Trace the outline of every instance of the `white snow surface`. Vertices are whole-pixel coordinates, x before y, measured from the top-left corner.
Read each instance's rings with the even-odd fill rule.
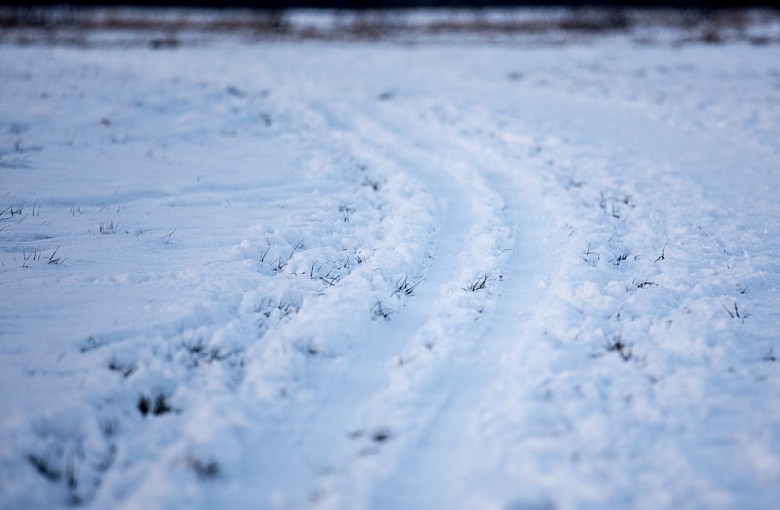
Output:
[[[780,82],[778,45],[640,45],[625,35],[555,46],[478,42],[248,42],[225,40],[167,50],[0,45],[0,508],[189,509],[483,509],[772,508],[780,498]]]

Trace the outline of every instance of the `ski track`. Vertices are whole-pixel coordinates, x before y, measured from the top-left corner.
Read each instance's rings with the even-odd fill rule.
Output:
[[[277,45],[259,57],[252,47],[185,48],[169,53],[2,47],[3,79],[26,109],[3,108],[4,208],[41,202],[44,211],[2,230],[3,295],[19,297],[1,310],[2,380],[10,410],[0,432],[0,507],[369,509],[476,508],[509,510],[608,508],[770,508],[780,495],[780,413],[774,328],[778,321],[777,240],[777,72],[772,49],[726,46],[719,60],[711,47],[643,48],[606,40],[596,45],[519,51],[499,46]],[[88,168],[97,148],[122,181],[87,173],[74,185],[54,169]],[[18,268],[20,253],[50,253],[60,243],[67,263]],[[139,396],[153,399],[166,396],[171,410],[141,414]],[[194,54],[217,67],[206,80]],[[102,235],[110,221],[120,221],[119,233]],[[66,85],[56,97],[48,87],[58,79]],[[404,280],[415,286],[407,295],[397,289]],[[90,89],[83,77],[106,82]],[[714,102],[725,91],[733,102]]]

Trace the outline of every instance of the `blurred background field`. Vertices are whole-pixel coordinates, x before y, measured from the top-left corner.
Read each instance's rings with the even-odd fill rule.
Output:
[[[721,2],[670,2],[654,5],[639,2],[575,5],[528,2],[521,6],[472,4],[465,6],[460,2],[337,2],[300,1],[280,2],[271,0],[256,2],[198,2],[163,2],[151,8],[150,2],[136,2],[133,6],[94,5],[89,2],[75,2],[65,5],[0,5],[0,43],[20,44],[97,45],[147,45],[159,49],[201,43],[218,38],[240,38],[244,40],[346,40],[419,42],[435,40],[519,41],[544,44],[562,44],[617,35],[629,35],[635,42],[680,44],[697,43],[715,44],[738,42],[760,45],[780,43],[780,11],[766,2],[752,2],[750,8],[723,8]]]

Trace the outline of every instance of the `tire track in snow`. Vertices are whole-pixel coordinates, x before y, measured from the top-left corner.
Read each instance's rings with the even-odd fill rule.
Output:
[[[761,292],[767,285],[751,258],[734,254],[737,247],[752,238],[750,232],[735,237],[727,215],[706,199],[697,183],[675,174],[673,162],[660,160],[651,165],[644,154],[630,154],[633,171],[627,174],[615,163],[628,157],[621,150],[581,141],[564,127],[555,125],[570,140],[548,139],[543,149],[522,156],[520,147],[487,138],[463,141],[487,157],[495,149],[493,185],[507,190],[505,201],[522,219],[517,238],[534,239],[511,264],[528,286],[537,280],[536,272],[515,267],[545,257],[538,280],[543,285],[535,295],[511,285],[513,270],[507,271],[507,292],[501,297],[507,307],[482,341],[498,348],[487,353],[490,367],[473,383],[486,383],[486,391],[458,383],[431,430],[445,433],[413,448],[398,473],[379,483],[373,507],[598,508],[605,506],[656,507],[700,501],[731,507],[737,503],[725,488],[737,478],[736,473],[707,469],[723,454],[758,477],[757,486],[769,484],[777,469],[754,455],[772,443],[764,437],[770,419],[755,420],[758,437],[747,439],[746,422],[722,410],[741,409],[738,415],[751,415],[749,404],[719,394],[718,387],[746,395],[753,382],[743,374],[726,376],[728,360],[753,353],[756,370],[765,375],[769,369],[760,357],[771,348],[749,319],[739,322],[734,309],[724,312],[717,300],[738,299],[759,310],[760,303],[741,292],[747,280]],[[527,227],[535,212],[552,213],[549,232]],[[694,402],[705,407],[720,427],[702,430]],[[513,201],[535,178],[511,169],[520,160],[538,180],[524,201]],[[758,491],[757,502],[767,502],[773,491]],[[597,114],[624,121],[624,111]],[[480,402],[504,403],[496,409],[479,408]],[[462,423],[468,412],[480,416]],[[671,483],[663,470],[676,472]],[[656,134],[645,124],[647,138]],[[755,262],[768,263],[760,253]],[[633,483],[641,477],[646,488]],[[519,121],[515,129],[528,132]],[[740,431],[729,439],[732,428]]]
[[[540,275],[549,273],[551,260],[544,257],[548,232],[546,222],[533,198],[533,193],[505,175],[485,171],[484,176],[493,189],[499,190],[506,205],[504,214],[512,229],[514,240],[502,271],[503,281],[494,316],[488,318],[483,332],[458,351],[448,361],[443,378],[438,381],[440,400],[418,436],[403,452],[395,470],[374,484],[369,508],[479,508],[497,499],[508,501],[514,494],[505,492],[506,477],[496,470],[503,453],[503,445],[495,441],[492,430],[495,412],[489,405],[488,392],[495,382],[497,371],[517,340],[518,329],[533,313]]]
[[[457,144],[448,144],[438,132],[431,133],[429,139],[408,139],[400,127],[416,121],[412,118],[383,118],[377,122],[354,110],[343,116],[360,119],[354,131],[362,134],[364,144],[371,140],[393,148],[393,156],[402,158],[446,211],[440,223],[425,281],[382,333],[382,342],[394,346],[395,355],[385,360],[374,376],[373,389],[353,404],[355,410],[337,421],[344,429],[331,447],[339,461],[330,466],[311,491],[314,506],[325,508],[364,508],[372,506],[372,494],[379,480],[408,466],[407,453],[418,449],[437,426],[436,415],[446,407],[450,394],[463,381],[448,382],[488,326],[503,284],[503,268],[511,251],[513,231],[507,221],[504,203],[479,172],[479,161],[462,151]],[[353,379],[340,383],[343,388],[361,383]],[[421,133],[435,126],[427,124],[412,132]]]
[[[518,240],[496,324],[484,337],[477,329],[456,331],[443,329],[435,311],[406,348],[413,362],[388,375],[386,386],[359,412],[361,439],[389,423],[388,443],[323,481],[337,496],[322,499],[323,507],[372,508],[476,507],[497,508],[577,508],[581,505],[637,505],[643,499],[655,506],[701,499],[714,505],[734,503],[723,484],[734,477],[726,473],[704,474],[701,466],[713,462],[718,453],[727,453],[766,482],[777,470],[754,456],[767,441],[740,437],[748,452],[727,451],[710,443],[726,440],[722,433],[685,433],[685,420],[697,423],[669,386],[716,409],[745,404],[724,401],[698,385],[741,388],[750,381],[721,379],[727,352],[738,356],[734,342],[736,308],[724,316],[716,302],[745,287],[741,279],[761,288],[760,274],[750,260],[730,254],[737,241],[722,213],[717,213],[695,182],[675,174],[675,160],[651,162],[644,143],[622,150],[582,141],[575,134],[588,132],[569,118],[542,124],[560,136],[537,142],[518,133],[468,137],[459,125],[449,129],[413,126],[411,132],[436,132],[437,150],[457,156],[462,165],[441,166],[454,172],[448,177],[477,189],[501,189]],[[631,111],[601,109],[585,101],[568,105],[577,119],[598,118],[626,129],[643,126],[638,139],[669,139]],[[425,351],[418,343],[443,336],[455,340]],[[672,485],[659,471],[663,462],[678,474]],[[650,440],[659,458],[647,458],[641,442]],[[492,114],[473,110],[469,114],[490,126]],[[641,476],[652,489],[637,490],[630,481]],[[758,336],[757,351],[772,353],[765,339]],[[501,409],[486,408],[481,402],[507,402]],[[468,343],[469,333],[481,338],[478,350]],[[744,429],[739,420],[711,417]],[[545,213],[556,221],[531,222]],[[612,481],[608,491],[598,483],[603,477]],[[571,480],[565,490],[556,490],[561,479]],[[698,275],[697,286],[690,292],[691,275]],[[530,170],[512,171],[517,164],[526,164]],[[621,163],[633,166],[632,172],[621,172]],[[697,212],[686,207],[687,202],[699,204]],[[472,181],[462,177],[479,168]],[[716,322],[705,325],[698,313]]]
[[[382,202],[373,205],[379,213],[379,221],[370,227],[382,232],[367,236],[378,244],[364,246],[370,254],[364,262],[317,296],[307,297],[300,309],[288,320],[271,328],[260,342],[246,350],[246,376],[236,396],[253,404],[243,410],[234,403],[228,402],[232,416],[213,416],[214,403],[204,402],[200,409],[203,420],[208,420],[226,439],[220,442],[226,470],[251,474],[251,483],[232,487],[230,498],[249,507],[260,499],[261,504],[281,508],[299,508],[322,499],[321,490],[306,488],[318,477],[335,470],[333,444],[346,436],[349,429],[344,420],[357,401],[361,402],[374,390],[387,366],[393,365],[401,346],[386,334],[403,320],[407,297],[394,288],[403,276],[417,281],[429,263],[429,253],[434,236],[434,217],[438,214],[435,202],[415,180],[403,172],[396,172],[368,147],[347,147],[345,164],[357,165],[359,172],[370,172]],[[308,125],[330,139],[333,147],[344,148],[349,139],[348,133],[329,133],[334,114],[315,105],[298,106]],[[372,307],[376,302],[392,313],[390,323],[372,319]],[[291,265],[299,265],[305,250],[289,261]],[[299,485],[290,492],[290,480],[297,480]],[[193,429],[188,435],[197,436]]]

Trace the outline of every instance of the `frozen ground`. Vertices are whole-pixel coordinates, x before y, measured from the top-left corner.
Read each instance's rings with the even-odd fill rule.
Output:
[[[141,47],[0,46],[0,477],[0,508],[500,509],[772,508],[780,497],[780,200],[780,52],[777,45],[639,44],[628,34],[561,45],[442,41],[413,44],[309,41],[250,43],[227,39],[157,51]]]

